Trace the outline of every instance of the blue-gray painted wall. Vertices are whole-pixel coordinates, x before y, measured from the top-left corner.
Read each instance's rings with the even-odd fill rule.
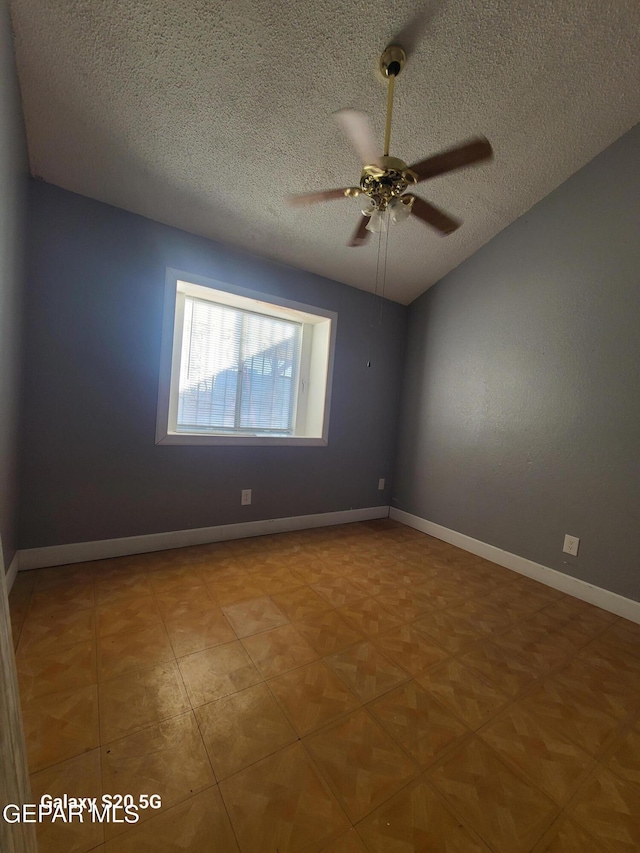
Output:
[[[20,547],[27,548],[389,504],[390,491],[378,491],[378,478],[390,480],[394,456],[407,308],[385,301],[381,326],[379,303],[372,312],[373,295],[326,279],[272,263],[38,181],[31,181],[29,200],[27,317],[26,328]],[[329,442],[327,447],[287,447],[155,446],[155,430],[163,303],[166,266],[338,312]],[[253,505],[240,507],[240,491],[253,489]],[[366,366],[370,341],[372,366]]]
[[[411,305],[399,443],[393,506],[633,599],[640,600],[640,128],[635,127]],[[561,553],[565,533],[581,538],[578,558]]]

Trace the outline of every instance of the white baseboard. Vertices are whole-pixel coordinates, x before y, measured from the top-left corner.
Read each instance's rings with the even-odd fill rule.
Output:
[[[388,517],[389,506],[381,506],[249,522],[120,538],[25,549],[18,552],[20,570],[26,570],[109,558],[257,536],[368,520]]]
[[[392,507],[390,510],[389,517],[427,534],[523,575],[636,623],[640,623],[640,603],[514,554],[406,512]]]
[[[16,552],[8,569],[6,575],[6,580],[7,594],[10,593],[18,571],[20,562],[19,558],[19,554],[20,553]]]

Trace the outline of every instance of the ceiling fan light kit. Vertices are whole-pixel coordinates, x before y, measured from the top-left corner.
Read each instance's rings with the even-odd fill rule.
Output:
[[[378,156],[367,116],[354,110],[341,110],[334,115],[352,143],[363,164],[359,185],[345,188],[304,194],[290,197],[290,203],[297,205],[308,204],[346,197],[367,196],[369,204],[362,209],[362,217],[348,245],[361,246],[366,242],[369,232],[379,233],[386,230],[387,217],[393,225],[402,223],[412,214],[443,236],[453,233],[462,223],[427,201],[408,192],[421,182],[452,171],[491,159],[493,153],[490,143],[481,136],[409,166],[403,160],[389,155],[395,81],[406,64],[406,53],[401,46],[392,44],[385,49],[379,59],[379,69],[388,86],[384,145],[383,154]]]

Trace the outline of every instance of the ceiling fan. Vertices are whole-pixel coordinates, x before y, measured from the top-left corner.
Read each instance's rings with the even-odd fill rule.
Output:
[[[483,137],[478,137],[409,166],[403,160],[389,155],[395,79],[400,73],[406,62],[406,54],[402,47],[394,44],[387,47],[381,55],[379,64],[380,70],[388,82],[387,110],[383,156],[377,153],[367,115],[353,110],[342,110],[334,114],[363,162],[360,185],[290,196],[288,201],[297,206],[347,197],[366,195],[369,202],[348,245],[353,247],[363,245],[371,232],[385,231],[387,212],[393,225],[404,221],[412,214],[444,236],[456,230],[462,223],[422,198],[406,191],[422,181],[490,159],[493,153],[490,143]]]

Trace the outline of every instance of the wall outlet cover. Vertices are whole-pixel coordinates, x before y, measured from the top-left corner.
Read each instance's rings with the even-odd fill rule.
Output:
[[[250,505],[252,501],[252,489],[244,489],[241,493],[241,505]]]
[[[378,482],[378,490],[384,490],[385,486],[385,480],[384,478],[380,478]]]
[[[563,552],[574,556],[578,556],[578,551],[580,539],[577,537],[566,534],[564,540]]]

